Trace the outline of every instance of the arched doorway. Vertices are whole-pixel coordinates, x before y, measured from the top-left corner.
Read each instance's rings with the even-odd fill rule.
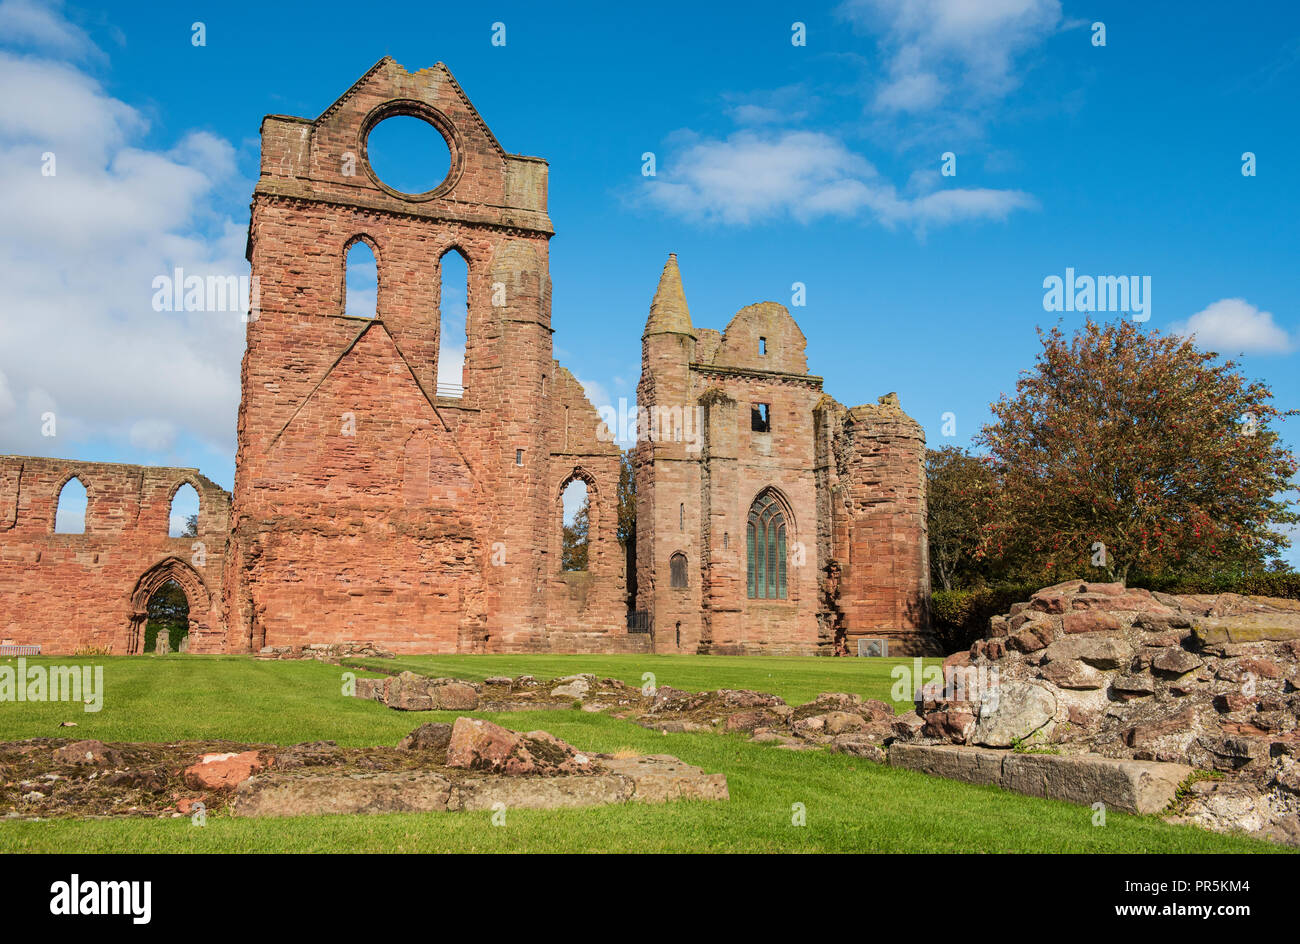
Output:
[[[154,565],[139,578],[131,594],[127,633],[126,653],[134,655],[154,650],[144,648],[152,610],[162,617],[165,601],[172,599],[171,616],[175,618],[180,606],[175,602],[176,591],[167,591],[155,605],[154,598],[167,584],[174,584],[184,602],[184,632],[177,635],[191,635],[191,649],[196,641],[194,637],[207,629],[211,598],[200,576],[188,563],[177,557],[169,557]],[[150,644],[156,644],[156,631],[148,636]]]
[[[160,635],[168,639],[167,652],[179,651],[181,639],[187,636],[189,631],[189,602],[182,587],[174,579],[169,579],[153,592],[146,605],[146,618],[142,642],[142,652],[151,653],[157,651],[157,642]]]

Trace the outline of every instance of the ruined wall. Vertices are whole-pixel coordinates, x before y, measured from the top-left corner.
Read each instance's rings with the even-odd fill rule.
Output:
[[[694,422],[696,399],[689,370],[696,355],[696,334],[692,327],[675,255],[670,255],[663,269],[642,340],[642,372],[638,387],[638,439],[634,455],[637,489],[637,609],[653,616],[653,643],[656,652],[697,652],[702,634],[701,539],[702,517],[699,431]],[[687,587],[671,588],[670,574],[672,554],[683,553],[687,561]]]
[[[554,587],[553,411],[547,406],[547,375],[552,372],[545,162],[505,153],[443,65],[411,74],[384,58],[315,121],[271,115],[263,123],[262,174],[254,193],[248,255],[260,288],[260,313],[250,324],[243,368],[234,508],[236,549],[226,576],[229,624],[245,648],[364,639],[406,652],[521,651],[549,648],[547,614]],[[445,182],[426,194],[401,194],[375,176],[366,158],[366,135],[380,120],[409,114],[433,124],[447,140],[451,169]],[[469,282],[463,397],[438,396],[440,263],[447,251],[458,251],[468,260]],[[375,250],[379,296],[374,320],[345,315],[344,278],[347,248],[361,238]],[[616,606],[560,607],[556,630],[610,633],[622,625],[622,601]],[[617,597],[621,566],[600,586],[600,601]]]
[[[890,393],[876,404],[831,410],[823,428],[830,438],[827,450],[835,462],[828,478],[829,531],[836,571],[831,599],[851,653],[860,637],[887,638],[890,655],[934,654],[937,650],[929,631],[929,572],[924,465],[925,443],[923,429],[900,409],[897,397]]]
[[[66,654],[91,646],[122,655],[140,650],[149,596],[171,578],[185,591],[189,606],[191,652],[202,653],[226,652],[220,581],[228,536],[230,495],[195,470],[16,456],[0,456],[0,637],[18,644],[40,644],[44,653]],[[75,476],[86,489],[87,505],[84,534],[54,534],[57,503],[64,485]],[[168,537],[172,497],[186,483],[192,485],[200,498],[197,537]]]
[[[807,374],[806,340],[784,306],[765,302],[741,309],[722,333],[690,326],[675,256],[665,268],[643,341],[643,376],[638,396],[656,426],[655,440],[638,445],[638,607],[654,612],[655,651],[730,654],[816,654],[830,644],[818,634],[819,591],[817,574],[816,451],[812,412],[821,395],[821,378]],[[784,511],[788,557],[785,599],[752,598],[748,595],[746,529],[751,506],[761,493],[774,494]],[[683,553],[688,563],[687,587],[671,586],[671,558]],[[754,431],[751,412],[758,404],[767,408],[769,430]],[[682,416],[682,435],[674,437],[670,418]]]
[[[629,635],[626,631],[626,559],[617,537],[617,496],[621,451],[575,377],[556,362],[547,397],[550,465],[549,490],[551,505],[548,532],[546,600],[546,649],[571,652],[645,651],[650,641],[646,635]],[[582,571],[562,570],[563,492],[575,479],[586,483],[589,518],[588,567]]]
[[[838,638],[853,646],[862,635],[890,637],[895,653],[928,652],[928,574],[923,467],[924,439],[920,427],[898,408],[896,398],[886,404],[847,410],[822,393],[822,379],[808,373],[805,336],[783,305],[767,302],[742,308],[722,333],[692,325],[675,256],[669,258],[657,289],[643,340],[643,371],[637,397],[655,431],[637,445],[638,523],[638,608],[653,613],[656,651],[731,654],[831,654]],[[786,595],[775,599],[749,595],[747,525],[753,502],[763,494],[775,497],[786,524]],[[665,418],[679,409],[699,411],[699,448],[692,448],[690,422],[679,442]],[[685,553],[689,564],[687,587],[671,587],[671,557]],[[765,406],[768,429],[757,429],[752,410]]]
[[[741,308],[720,337],[718,348],[707,363],[693,364],[692,375],[696,388],[708,387],[701,399],[722,398],[709,412],[704,465],[706,500],[709,506],[705,580],[709,593],[704,606],[706,651],[722,654],[816,654],[826,643],[818,637],[815,446],[811,412],[821,396],[822,378],[808,374],[803,333],[783,306],[768,302]],[[746,527],[751,505],[765,491],[774,494],[782,507],[786,523],[787,591],[785,599],[761,599],[748,597]],[[768,408],[768,432],[753,430],[752,409],[761,404]]]
[[[250,652],[265,647],[367,640],[398,652],[644,651],[652,640],[626,631],[627,558],[617,542],[618,452],[576,379],[552,359],[546,162],[505,152],[444,65],[411,73],[385,57],[316,119],[267,116],[247,243],[256,293],[242,366],[234,496],[191,471],[6,457],[0,493],[0,617],[7,637],[56,649],[95,645],[133,652],[149,593],[172,577],[191,598],[192,652]],[[668,257],[645,325],[638,402],[655,430],[637,441],[636,608],[652,613],[658,652],[820,654],[830,650],[837,636],[889,635],[904,652],[924,650],[928,600],[922,434],[893,402],[847,410],[823,395],[821,378],[808,374],[804,335],[784,307],[768,302],[742,308],[723,332],[693,328],[675,256]],[[382,119],[412,115],[435,126],[447,142],[451,168],[445,180],[428,193],[402,194],[376,176],[367,159],[367,135]],[[785,598],[751,598],[747,591],[746,519],[759,495],[771,495],[783,511],[788,555]],[[468,261],[468,307],[462,396],[438,389],[442,260],[452,251]],[[561,567],[562,491],[576,477],[588,484],[591,525],[588,569],[565,573]],[[192,539],[167,539],[167,504],[180,481],[192,481],[201,497],[205,563],[190,565]],[[378,274],[376,317],[346,315],[346,253],[359,240],[374,251]],[[53,535],[53,502],[63,481],[78,469],[92,497],[87,535]],[[672,587],[673,557],[684,560],[685,586]],[[754,429],[754,405],[767,409],[771,429]]]

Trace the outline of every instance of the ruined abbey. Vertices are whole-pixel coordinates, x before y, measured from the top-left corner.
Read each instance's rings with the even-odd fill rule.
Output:
[[[617,501],[621,451],[573,375],[553,360],[546,161],[506,153],[443,64],[412,73],[385,57],[316,119],[269,116],[262,121],[260,178],[253,194],[247,253],[259,298],[247,325],[233,494],[193,470],[14,456],[0,457],[0,637],[57,654],[89,649],[139,653],[150,596],[170,580],[180,585],[189,604],[189,652],[246,653],[272,647],[364,641],[398,652],[605,652],[825,654],[888,649],[889,655],[929,653],[924,436],[893,395],[851,409],[834,401],[807,367],[803,333],[785,308],[770,301],[745,307],[721,331],[694,326],[676,257],[668,256],[644,324],[638,406],[655,418],[635,444],[636,528],[633,556],[619,543]],[[365,159],[368,134],[379,122],[399,114],[422,118],[443,134],[450,153],[450,172],[436,189],[411,195],[385,185]],[[446,391],[438,384],[441,263],[450,252],[464,256],[470,273],[462,386]],[[586,485],[589,515],[586,569],[561,569],[562,493],[576,479]],[[345,258],[355,242],[367,242],[377,261],[378,299],[374,318],[346,315]],[[74,477],[88,492],[84,534],[54,533],[58,497]],[[200,496],[196,534],[168,537],[171,498],[187,482]]]

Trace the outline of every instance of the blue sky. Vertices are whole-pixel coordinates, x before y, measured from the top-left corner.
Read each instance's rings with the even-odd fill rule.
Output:
[[[1296,103],[1300,84],[1300,11],[1292,3],[1146,4],[1041,0],[873,0],[831,5],[751,3],[735,12],[673,2],[622,9],[605,4],[362,4],[64,5],[0,0],[0,329],[0,451],[195,466],[227,487],[232,483],[242,326],[235,317],[153,311],[150,279],[173,269],[248,274],[241,255],[263,114],[316,116],[383,54],[413,69],[445,61],[507,150],[549,160],[555,354],[586,384],[597,406],[635,395],[641,329],[665,254],[677,251],[694,324],[722,329],[740,306],[765,299],[791,304],[792,283],[804,282],[808,305],[791,309],[807,336],[810,369],[847,405],[895,391],[935,445],[966,444],[1036,352],[1035,325],[1079,325],[1084,315],[1043,311],[1044,278],[1065,273],[1150,276],[1152,328],[1190,331],[1273,386],[1280,408],[1300,406]],[[41,177],[42,155],[57,155],[58,175]],[[57,436],[41,436],[41,415],[57,415]],[[956,155],[956,177],[940,174],[944,152]],[[1242,176],[1245,151],[1256,154],[1257,175]],[[656,176],[642,176],[643,153],[655,153]],[[943,436],[943,413],[956,414],[956,437]],[[192,45],[193,22],[204,22],[206,46]],[[806,46],[792,45],[793,23],[806,25]],[[1105,23],[1105,46],[1093,45],[1094,22]],[[505,23],[505,46],[491,44],[496,22]]]

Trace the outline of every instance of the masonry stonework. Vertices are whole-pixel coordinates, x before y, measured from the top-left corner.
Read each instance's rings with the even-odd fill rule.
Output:
[[[928,649],[923,435],[893,400],[847,410],[823,394],[821,379],[808,373],[802,333],[784,307],[768,302],[742,309],[723,333],[692,328],[675,257],[666,265],[645,331],[639,405],[661,409],[669,432],[636,445],[637,537],[633,564],[617,540],[620,451],[575,377],[553,359],[546,162],[505,152],[443,64],[411,73],[384,57],[315,120],[273,115],[263,120],[261,172],[253,197],[247,250],[256,289],[242,365],[234,491],[229,495],[194,471],[15,457],[0,458],[0,617],[6,637],[57,652],[92,646],[137,652],[148,597],[169,578],[178,581],[190,602],[192,652],[254,652],[262,648],[365,640],[397,652],[585,652],[824,653],[862,636],[889,637],[896,653]],[[420,117],[442,132],[451,158],[447,179],[427,194],[401,194],[376,177],[367,159],[367,135],[380,120],[399,115]],[[454,251],[468,262],[468,302],[462,390],[438,386],[442,260]],[[587,570],[561,570],[562,494],[575,479],[587,487],[590,522]],[[358,240],[373,249],[379,278],[374,318],[346,315],[346,258]],[[190,539],[166,538],[167,504],[182,480],[199,490],[206,564],[191,564]],[[58,489],[74,473],[91,493],[86,535],[52,534]],[[754,597],[753,553],[747,552],[747,519],[760,498],[771,544],[761,563],[765,596]],[[758,431],[754,404],[762,404],[767,428]],[[635,567],[636,600],[629,600],[629,567]]]
[[[141,652],[147,603],[152,593],[172,579],[182,587],[189,602],[190,652],[215,653],[230,651],[222,612],[221,579],[229,530],[229,494],[193,469],[152,467],[17,456],[0,456],[0,642],[21,645],[41,645],[43,652],[71,652],[89,648],[123,655]],[[56,504],[65,485],[75,477],[87,491],[84,533],[55,533]],[[169,520],[174,494],[187,483],[199,494],[198,533],[190,537],[169,537]]]
[[[847,409],[822,392],[822,379],[807,372],[805,337],[785,307],[770,301],[745,307],[734,316],[724,332],[693,328],[675,254],[668,256],[645,328],[638,411],[650,428],[637,445],[637,608],[653,616],[656,652],[823,654],[853,649],[859,639],[884,639],[890,654],[921,654],[934,650],[928,630],[928,573],[923,432],[889,394],[877,404]],[[766,548],[754,546],[762,507],[779,510],[780,536]],[[673,557],[678,558],[678,580],[673,579]],[[770,581],[774,561],[779,579]]]

